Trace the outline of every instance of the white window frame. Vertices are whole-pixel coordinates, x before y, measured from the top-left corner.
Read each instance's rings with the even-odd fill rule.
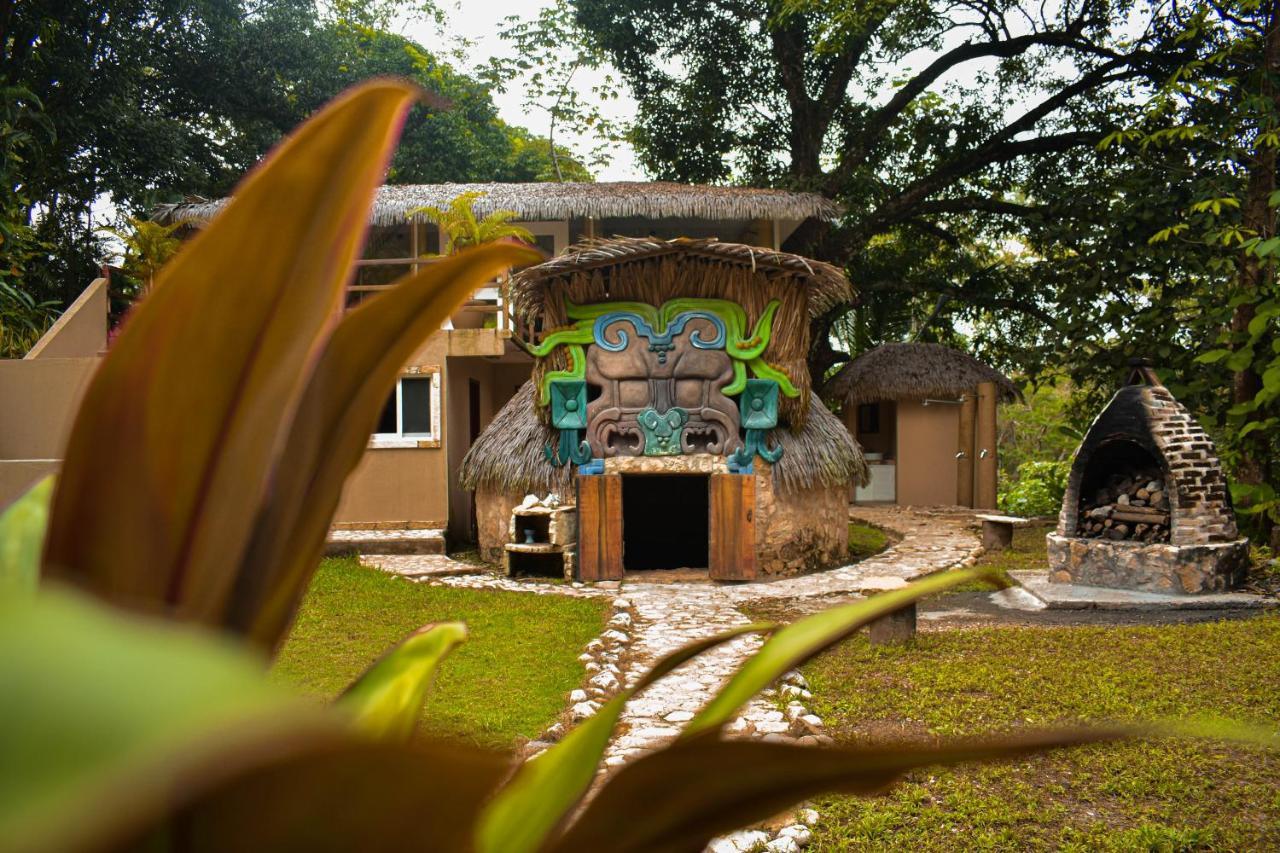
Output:
[[[374,449],[441,448],[441,380],[439,367],[418,367],[406,369],[397,380],[395,390],[396,433],[375,433],[371,436],[368,447]],[[405,435],[403,431],[403,380],[408,379],[420,379],[430,377],[431,432],[427,435],[417,434]]]

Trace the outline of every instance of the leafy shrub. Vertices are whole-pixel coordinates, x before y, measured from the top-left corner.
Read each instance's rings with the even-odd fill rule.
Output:
[[[1018,467],[1016,481],[997,497],[1001,511],[1020,516],[1050,516],[1058,514],[1064,496],[1071,463],[1066,461],[1028,461]]]

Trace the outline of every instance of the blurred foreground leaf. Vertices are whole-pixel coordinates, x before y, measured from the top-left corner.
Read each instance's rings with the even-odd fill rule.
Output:
[[[466,639],[467,631],[463,624],[455,622],[424,626],[378,660],[347,689],[337,701],[339,707],[351,714],[356,726],[365,733],[380,738],[395,741],[406,741],[412,733],[422,709],[430,683],[440,662],[459,644]]]
[[[41,480],[0,513],[0,595],[33,591],[38,584],[40,560],[48,520],[49,506],[55,478],[51,475]]]
[[[137,306],[88,388],[72,431],[54,501],[44,559],[46,574],[75,583],[117,604],[208,624],[219,624],[260,503],[269,487],[272,456],[277,452],[324,336],[337,320],[344,285],[360,247],[369,210],[405,113],[418,91],[406,83],[385,80],[369,82],[336,99],[279,146],[239,187],[225,210],[160,272],[154,292]]]

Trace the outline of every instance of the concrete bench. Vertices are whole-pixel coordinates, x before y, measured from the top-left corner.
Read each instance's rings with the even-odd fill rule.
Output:
[[[1005,550],[1011,547],[1014,528],[1027,525],[1028,520],[1020,517],[997,515],[983,514],[976,516],[982,526],[982,546],[988,551],[994,551]]]
[[[869,623],[868,628],[870,642],[874,645],[881,645],[904,642],[912,639],[916,636],[917,614],[916,603],[912,603]],[[893,576],[872,576],[862,580],[856,588],[857,593],[866,596],[906,587],[908,583],[905,579]]]

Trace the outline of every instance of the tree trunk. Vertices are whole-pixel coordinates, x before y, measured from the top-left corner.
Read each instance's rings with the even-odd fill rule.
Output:
[[[1256,234],[1261,241],[1276,236],[1275,216],[1268,201],[1276,188],[1276,150],[1270,146],[1257,146],[1249,164],[1249,179],[1242,209],[1242,226]],[[1233,311],[1231,330],[1237,337],[1247,337],[1249,324],[1254,319],[1257,305],[1265,296],[1273,274],[1272,267],[1251,253],[1244,253],[1239,274],[1240,293],[1249,297]],[[1280,0],[1272,0],[1266,11],[1266,35],[1260,71],[1260,95],[1271,100],[1275,112],[1280,113],[1280,96],[1273,83],[1280,70]],[[1244,484],[1258,485],[1267,481],[1270,468],[1265,438],[1261,430],[1256,430],[1241,441],[1237,479]],[[1262,388],[1261,378],[1252,364],[1234,373],[1232,384],[1232,403],[1241,404],[1251,402]],[[1269,534],[1270,523],[1264,519],[1264,524]],[[1258,418],[1255,412],[1249,419]]]

